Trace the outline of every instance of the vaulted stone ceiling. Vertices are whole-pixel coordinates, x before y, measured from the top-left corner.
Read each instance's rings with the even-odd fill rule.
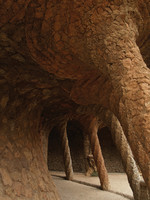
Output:
[[[67,114],[67,108],[70,113],[75,105],[76,99],[81,98],[80,102],[84,104],[95,103],[104,96],[104,101],[107,101],[107,94],[104,93],[103,85],[106,84],[105,88],[108,87],[108,92],[112,90],[110,83],[106,83],[109,78],[104,71],[100,69],[101,73],[98,72],[95,66],[102,67],[106,61],[101,57],[101,60],[97,60],[97,56],[94,48],[95,44],[100,42],[100,48],[96,47],[100,55],[106,50],[106,45],[102,44],[105,34],[106,28],[112,23],[113,17],[111,20],[112,10],[116,10],[114,15],[118,16],[117,10],[120,6],[120,13],[122,18],[126,14],[126,21],[131,17],[138,23],[140,34],[138,37],[137,42],[147,66],[149,67],[150,54],[149,48],[150,44],[149,21],[149,2],[143,3],[140,1],[129,3],[125,6],[126,11],[123,10],[124,6],[120,0],[115,3],[110,3],[103,1],[87,1],[63,2],[37,1],[6,1],[5,3],[1,3],[2,7],[1,12],[0,52],[1,72],[1,77],[4,77],[13,88],[17,88],[18,95],[29,96],[30,99],[37,97],[38,101],[42,100],[44,107],[55,110],[54,106],[61,109],[59,113],[63,113],[63,109]],[[82,85],[85,89],[81,92],[77,91],[77,95],[75,91]],[[96,27],[98,27],[99,31],[103,30],[99,37],[96,33]],[[97,90],[97,85],[101,85],[102,91]],[[93,92],[97,94],[94,96],[89,94]],[[122,19],[116,20],[116,24]],[[85,99],[82,101],[83,95]],[[55,112],[54,116],[58,115]],[[107,19],[106,22],[103,18]],[[102,16],[100,17],[101,12]]]

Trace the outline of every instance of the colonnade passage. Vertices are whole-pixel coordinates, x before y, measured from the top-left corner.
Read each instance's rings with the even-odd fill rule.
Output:
[[[0,7],[0,200],[60,200],[59,194],[50,174],[51,169],[65,171],[67,181],[73,183],[76,172],[81,172],[88,177],[98,175],[99,191],[111,192],[113,185],[110,180],[109,171],[118,172],[124,170],[127,176],[135,200],[149,200],[150,186],[150,0],[67,0],[63,1],[41,0],[0,0]],[[121,164],[116,160],[120,153]],[[113,153],[115,147],[119,153]],[[111,136],[107,137],[108,131]],[[113,146],[109,145],[112,140]]]
[[[95,174],[100,180],[100,189],[107,191],[111,191],[111,184],[109,180],[108,172],[103,155],[103,152],[101,146],[105,146],[104,151],[107,147],[108,154],[115,158],[118,162],[118,166],[115,166],[120,173],[126,173],[130,187],[131,187],[133,194],[135,200],[149,200],[150,198],[148,190],[144,182],[138,167],[135,161],[129,145],[124,134],[120,124],[115,116],[109,113],[109,118],[111,118],[111,121],[107,119],[107,115],[100,120],[100,119],[88,117],[86,115],[87,120],[76,121],[78,120],[73,120],[62,122],[50,132],[49,136],[48,159],[49,171],[65,171],[67,181],[68,180],[74,181],[74,173],[78,172],[82,173],[86,176],[91,176]],[[75,164],[73,164],[72,159],[72,155],[77,153],[78,157]],[[60,165],[58,159],[60,159],[64,166]],[[74,165],[79,167],[74,172],[74,166]],[[114,161],[112,157],[109,163]],[[114,146],[110,147],[106,144],[112,145]],[[71,144],[75,148],[72,150]],[[106,141],[102,138],[107,137]],[[111,153],[113,150],[114,156]],[[54,166],[51,168],[50,164]],[[106,157],[108,162],[109,158]],[[111,169],[108,170],[112,173]],[[121,158],[122,162],[119,162]],[[115,149],[117,147],[118,151]],[[103,134],[103,137],[100,135]],[[118,153],[118,156],[115,155]],[[110,167],[108,164],[108,168]],[[105,127],[108,126],[109,128]],[[53,147],[52,142],[54,145]]]

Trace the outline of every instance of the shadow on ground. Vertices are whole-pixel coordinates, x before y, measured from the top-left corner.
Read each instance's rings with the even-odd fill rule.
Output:
[[[75,173],[74,175],[74,179],[73,181],[69,181],[65,179],[65,174],[62,172],[51,172],[54,181],[62,200],[90,200],[100,200],[98,199],[107,200],[133,200],[133,194],[129,186],[127,179],[126,174],[121,173],[111,173],[109,174],[109,178],[111,186],[111,190],[109,191],[105,191],[101,190],[99,179],[98,177],[87,177],[83,175],[85,174]]]

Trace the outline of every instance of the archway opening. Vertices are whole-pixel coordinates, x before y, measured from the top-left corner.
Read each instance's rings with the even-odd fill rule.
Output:
[[[72,162],[73,170],[75,172],[85,172],[85,162],[84,157],[83,138],[83,132],[81,124],[78,121],[74,120],[70,120],[67,124],[67,133],[70,150]],[[48,159],[47,157],[48,163],[48,169],[51,171],[64,171],[63,153],[62,150],[60,139],[60,134],[57,127],[54,127],[51,131],[49,135],[48,142]]]
[[[102,153],[104,158],[106,167],[108,172],[111,173],[124,173],[124,171],[122,163],[120,154],[115,145],[112,139],[111,133],[108,127],[101,128],[98,132],[99,141],[102,149]]]
[[[64,167],[62,151],[60,140],[59,132],[57,127],[54,127],[51,131],[48,138],[48,156],[47,160],[48,168],[50,171],[64,171]]]
[[[85,164],[84,155],[83,138],[83,130],[81,124],[76,120],[69,120],[67,126],[67,132],[68,138],[70,149],[72,161],[73,167],[74,172],[85,172]]]

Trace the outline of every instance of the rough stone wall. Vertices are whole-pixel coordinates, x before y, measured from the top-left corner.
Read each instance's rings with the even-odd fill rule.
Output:
[[[0,72],[4,76],[0,78],[1,95],[0,96],[0,199],[5,200],[28,200],[26,199],[37,200],[45,199],[50,200],[59,199],[56,189],[53,183],[50,175],[43,155],[41,139],[39,130],[39,126],[41,111],[40,105],[38,105],[38,99],[33,90],[30,94],[30,87],[27,83],[23,86],[18,83],[18,87],[16,82],[13,83],[11,78],[17,77],[17,73],[14,73],[10,74],[3,65]],[[23,75],[27,77],[31,75],[26,73]],[[16,84],[15,88],[13,84]]]
[[[0,168],[1,186],[0,195],[1,199],[9,199],[13,200],[22,199],[26,200],[27,199],[37,200],[46,199],[58,199],[58,195],[56,193],[55,187],[51,180],[51,178],[44,160],[41,148],[41,142],[38,131],[37,127],[37,123],[34,123],[33,121],[37,114],[36,112],[31,118],[24,113],[23,116],[21,115],[14,119],[9,119],[13,116],[3,116],[0,124],[1,128],[1,133],[0,137],[1,145],[1,157]],[[29,121],[23,120],[29,118]],[[15,112],[12,114],[16,114]],[[13,110],[10,111],[13,112]]]

